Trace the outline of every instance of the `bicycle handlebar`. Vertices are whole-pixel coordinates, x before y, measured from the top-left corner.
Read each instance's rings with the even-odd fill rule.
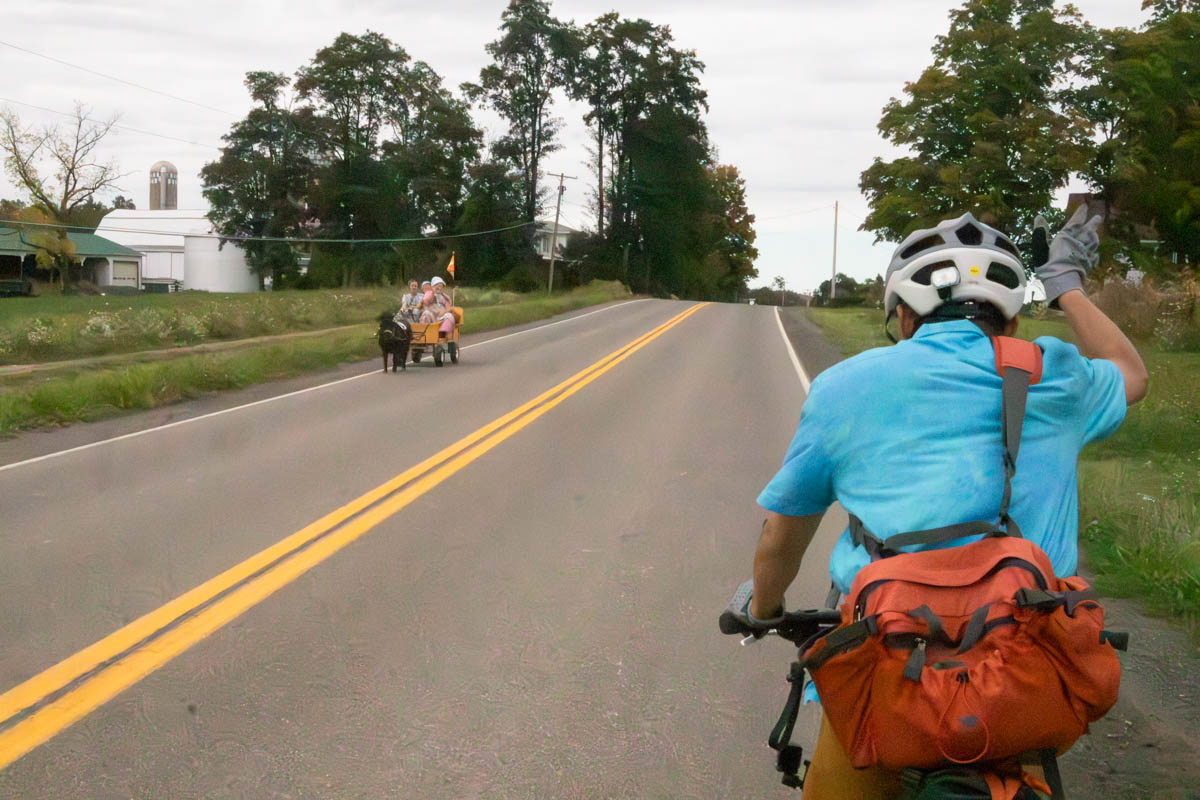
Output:
[[[836,609],[811,609],[784,613],[783,621],[769,629],[754,628],[741,621],[734,612],[727,609],[719,616],[719,626],[722,633],[729,635],[751,636],[757,639],[771,631],[796,644],[800,644],[827,628],[836,627],[841,621],[841,613]]]

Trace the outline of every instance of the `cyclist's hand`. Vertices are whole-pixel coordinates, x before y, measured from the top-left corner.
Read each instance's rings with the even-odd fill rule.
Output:
[[[735,593],[719,620],[720,630],[726,634],[752,635],[757,639],[784,620],[784,610],[781,605],[776,616],[767,620],[758,620],[750,614],[749,608],[753,590],[753,579],[744,582]]]
[[[1099,214],[1088,220],[1086,206],[1081,206],[1050,243],[1047,262],[1034,268],[1045,289],[1047,302],[1056,305],[1057,298],[1066,292],[1083,288],[1083,281],[1090,269],[1094,267],[1098,260],[1099,237],[1098,230],[1101,220]]]

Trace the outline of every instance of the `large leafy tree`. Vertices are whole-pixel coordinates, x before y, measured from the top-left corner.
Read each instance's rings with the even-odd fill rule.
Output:
[[[485,46],[494,62],[481,70],[478,84],[463,83],[462,88],[471,99],[495,110],[508,122],[507,132],[492,147],[497,158],[511,162],[521,171],[523,191],[523,212],[527,220],[533,220],[541,208],[542,195],[539,189],[539,170],[542,158],[558,149],[557,136],[561,124],[551,113],[554,90],[564,85],[565,56],[570,48],[570,30],[551,15],[549,3],[544,0],[511,0],[501,17],[501,37]]]
[[[717,165],[709,170],[710,194],[715,207],[713,245],[708,258],[715,261],[718,275],[717,290],[720,295],[734,300],[746,291],[747,281],[759,274],[754,265],[758,252],[755,246],[756,232],[753,226],[756,217],[748,210],[745,192],[745,181],[733,165]]]
[[[933,64],[904,89],[904,99],[893,98],[885,107],[878,129],[885,138],[912,153],[890,161],[879,158],[861,175],[860,186],[872,208],[863,226],[880,240],[898,241],[911,231],[970,210],[983,221],[1018,234],[1029,229],[1034,215],[1050,207],[1053,193],[1086,163],[1090,126],[1083,116],[1064,104],[1067,78],[1078,72],[1091,32],[1072,7],[1056,8],[1053,0],[969,0],[950,13],[950,30],[935,41]]]
[[[675,48],[670,28],[641,19],[625,19],[613,12],[602,15],[580,31],[574,31],[567,57],[567,89],[572,98],[589,104],[585,120],[592,130],[595,143],[597,230],[603,236],[608,218],[618,227],[617,237],[627,236],[630,221],[629,138],[637,124],[653,109],[672,108],[677,113],[698,118],[707,107],[706,94],[698,79],[704,68],[694,51]],[[606,163],[611,167],[608,182],[605,178]]]
[[[1154,21],[1160,21],[1181,12],[1200,12],[1200,0],[1142,0],[1142,10],[1151,10]]]
[[[289,92],[290,80],[281,73],[258,71],[247,73],[244,83],[254,103],[246,118],[233,125],[225,137],[220,158],[202,167],[203,192],[210,205],[209,216],[221,234],[232,237],[299,238],[307,233],[307,224],[314,219],[305,203],[315,172],[315,148],[312,113],[307,109],[295,109]],[[276,289],[297,279],[297,254],[292,246],[284,242],[255,239],[241,243],[251,267],[262,277],[271,276]]]
[[[298,71],[294,86],[285,74],[250,72],[246,82],[255,103],[248,116],[230,129],[221,158],[202,171],[213,219],[226,235],[366,240],[313,245],[308,283],[345,285],[397,280],[434,257],[422,243],[402,246],[376,240],[418,237],[430,229],[446,232],[456,223],[464,200],[468,166],[477,161],[481,135],[471,121],[466,104],[449,93],[436,72],[381,35],[371,32],[361,35],[341,34]],[[289,243],[252,240],[244,243],[250,261],[262,274],[273,274],[277,286],[296,277],[297,250]]]
[[[457,234],[475,234],[488,231],[497,232],[461,238],[455,241],[457,278],[475,283],[491,283],[502,279],[515,269],[529,265],[535,258],[525,229],[511,227],[522,223],[524,196],[521,183],[506,163],[485,162],[471,167],[469,189],[459,218],[453,230]]]
[[[1186,254],[1193,263],[1200,254],[1200,12],[1180,10],[1183,3],[1158,3],[1153,20],[1141,31],[1121,29],[1103,32],[1091,74],[1093,82],[1078,93],[1080,106],[1097,126],[1098,142],[1085,175],[1106,200],[1108,232],[1130,246],[1147,237],[1150,225],[1169,250]]]
[[[440,77],[426,63],[417,61],[410,71],[407,96],[401,106],[404,115],[394,121],[394,136],[383,144],[383,156],[395,184],[407,195],[412,217],[422,229],[430,227],[445,232],[453,227],[461,211],[469,179],[468,169],[479,160],[482,133],[472,122],[467,104],[444,89]]]
[[[711,158],[706,131],[701,121],[668,106],[662,106],[651,111],[634,125],[627,142],[631,189],[629,225],[634,254],[630,262],[630,277],[643,291],[692,297],[712,296],[721,279],[721,267],[707,256],[713,252],[712,217],[715,207],[709,173]]]

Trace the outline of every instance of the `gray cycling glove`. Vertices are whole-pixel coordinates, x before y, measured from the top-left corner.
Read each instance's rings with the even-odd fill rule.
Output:
[[[760,620],[752,616],[749,609],[753,591],[753,579],[744,582],[735,593],[726,609],[742,624],[747,628],[747,632],[764,632],[776,626],[784,620],[784,611],[782,604],[776,616],[766,620]]]
[[[1088,220],[1086,206],[1081,205],[1050,243],[1048,256],[1045,263],[1034,268],[1045,289],[1047,302],[1057,308],[1057,299],[1066,292],[1083,288],[1083,280],[1098,261],[1099,236],[1097,232],[1102,218],[1097,215]],[[1035,237],[1039,228],[1046,229],[1046,221],[1039,216],[1035,221]]]

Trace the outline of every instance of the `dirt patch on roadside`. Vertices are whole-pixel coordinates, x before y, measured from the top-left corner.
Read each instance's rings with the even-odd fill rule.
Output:
[[[1185,631],[1165,619],[1147,616],[1129,599],[1101,598],[1106,611],[1106,627],[1131,633],[1130,651],[1121,655],[1123,671],[1119,701],[1107,715],[1060,760],[1067,797],[1097,800],[1200,800],[1200,654]],[[820,328],[797,309],[780,309],[784,328],[811,378],[841,359],[838,349],[821,337]]]

